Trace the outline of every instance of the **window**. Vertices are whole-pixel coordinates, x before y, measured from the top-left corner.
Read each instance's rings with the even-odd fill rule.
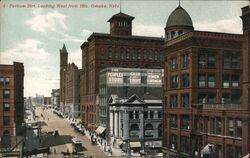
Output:
[[[158,111],[158,118],[162,118],[162,111]]]
[[[209,75],[208,78],[208,87],[215,87],[215,75]]]
[[[3,116],[3,125],[6,126],[10,125],[10,117],[8,116]]]
[[[182,116],[181,117],[181,129],[185,130],[189,130],[189,116],[188,115],[184,115]]]
[[[137,56],[136,58],[137,54],[137,52],[136,54],[134,47],[131,51],[133,61],[134,60],[136,60]]]
[[[229,158],[234,158],[234,154],[233,156],[234,151],[232,145],[227,145],[226,148],[226,157]]]
[[[143,59],[144,61],[147,60],[147,52],[145,48],[143,51]]]
[[[152,124],[146,124],[144,134],[145,137],[151,137],[155,136],[153,134],[153,129],[154,131],[153,126]]]
[[[242,137],[242,123],[241,119],[237,119],[236,122],[236,137]]]
[[[171,88],[177,88],[178,86],[178,76],[172,76],[171,79]]]
[[[152,48],[151,50],[150,48],[149,53],[149,60],[152,60],[153,58]]]
[[[142,59],[141,58],[141,49],[137,49],[138,52],[137,59],[138,60]]]
[[[239,83],[240,77],[239,75],[232,75],[232,87],[239,87]]]
[[[144,111],[144,118],[147,119],[148,117],[148,111]]]
[[[5,90],[7,89],[3,90],[3,98],[9,98],[10,96],[10,90]]]
[[[229,54],[228,55],[224,55],[223,58],[223,68],[226,69],[230,69],[231,67],[231,58]]]
[[[154,60],[157,61],[158,61],[158,51],[156,49],[154,55]]]
[[[104,52],[104,48],[101,48],[100,58],[103,59],[105,58]]]
[[[206,66],[206,58],[205,54],[199,54],[198,60],[199,68],[205,68]]]
[[[162,133],[163,129],[162,128],[162,124],[159,124],[158,129],[158,137],[162,137]]]
[[[163,61],[164,58],[163,54],[160,54],[160,61]]]
[[[208,68],[214,68],[215,66],[215,55],[208,55]]]
[[[130,49],[128,47],[126,50],[126,59],[129,60],[130,58]]]
[[[216,94],[214,93],[209,93],[207,96],[207,102],[210,103],[215,103],[216,101]]]
[[[139,126],[136,124],[132,124],[130,127],[130,137],[133,138],[138,138],[139,136]]]
[[[243,157],[242,152],[242,147],[238,146],[236,146],[235,149],[235,158],[242,158]]]
[[[177,115],[170,115],[170,127],[175,128],[177,128]]]
[[[171,140],[170,138],[171,144],[170,142],[171,148],[172,149],[176,150],[177,148],[177,135],[173,134],[171,134]]]
[[[171,59],[171,71],[175,71],[177,68],[177,62],[176,58],[172,58],[174,59]]]
[[[199,94],[198,97],[198,102],[204,104],[207,102],[206,97],[208,96],[205,94]]]
[[[198,77],[199,83],[199,87],[205,87],[206,85],[206,79],[205,75],[199,75]]]
[[[108,55],[109,59],[112,59],[113,57],[113,51],[112,47],[109,47],[108,50]]]
[[[8,103],[3,103],[3,111],[9,111],[10,109],[10,104]]]
[[[121,48],[121,52],[120,53],[121,59],[125,59],[125,55],[124,48]]]
[[[119,58],[117,50],[114,50],[114,54],[116,60],[117,59]]]
[[[10,79],[11,78],[5,78],[5,85],[9,85]]]
[[[184,87],[189,87],[189,74],[185,74],[181,76],[181,86]]]
[[[215,134],[221,134],[222,130],[222,125],[221,118],[217,117],[215,119]]]
[[[215,118],[210,118],[210,133],[213,134],[215,133]]]
[[[0,80],[0,84],[4,84],[4,78],[1,77]]]
[[[150,119],[153,119],[154,117],[154,111],[150,111]]]
[[[134,115],[133,111],[129,111],[129,119],[133,119],[134,117]]]
[[[233,119],[232,118],[228,118],[227,123],[227,127],[228,125],[227,130],[227,135],[230,136],[234,136],[234,126]]]
[[[231,103],[233,103],[237,104],[241,102],[241,94],[237,93],[235,93],[231,95]]]
[[[240,57],[237,55],[232,55],[231,68],[235,69],[240,68]]]
[[[222,157],[222,146],[220,145],[216,145],[215,148],[215,157],[218,158]]]
[[[188,58],[188,54],[184,54],[186,55],[182,55],[181,60],[183,61],[181,63],[183,64],[181,64],[182,68],[188,68],[189,62]]]
[[[177,95],[173,95],[171,96],[170,97],[170,107],[172,108],[176,108],[177,106]]]
[[[180,30],[178,31],[178,35],[180,35],[184,33],[182,32],[184,31]]]
[[[185,136],[181,136],[180,147],[180,151],[185,153],[189,153],[189,144],[190,146],[189,141],[189,137]]]
[[[139,119],[139,111],[135,111],[135,119]]]
[[[189,94],[188,93],[186,94],[182,94],[181,97],[181,103],[182,107],[186,108],[189,107]]]
[[[223,81],[222,80],[223,84],[223,88],[229,88],[229,74],[224,74],[222,79]]]

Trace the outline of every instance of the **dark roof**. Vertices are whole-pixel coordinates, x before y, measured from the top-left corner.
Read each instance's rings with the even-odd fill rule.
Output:
[[[63,48],[59,51],[62,53],[67,53],[67,50],[65,44],[63,44]]]
[[[193,27],[193,25],[192,20],[190,16],[186,11],[185,9],[180,6],[178,6],[170,15],[167,21],[166,26],[166,27],[175,26],[189,26]]]
[[[128,15],[121,12],[120,12],[116,14],[111,17],[108,21],[109,22],[110,22],[115,19],[121,19],[132,20],[135,18],[132,16]]]

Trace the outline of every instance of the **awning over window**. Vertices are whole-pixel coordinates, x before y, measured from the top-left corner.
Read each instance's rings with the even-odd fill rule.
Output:
[[[94,131],[98,134],[102,134],[105,130],[107,128],[100,126]]]
[[[208,154],[212,153],[212,148],[213,150],[214,146],[213,144],[208,144],[201,150],[201,154],[205,155]]]
[[[130,142],[130,147],[133,148],[141,147],[141,142]]]

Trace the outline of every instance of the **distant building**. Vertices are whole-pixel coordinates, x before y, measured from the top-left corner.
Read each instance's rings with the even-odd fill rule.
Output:
[[[67,66],[67,68],[65,74],[65,109],[64,113],[69,115],[69,117],[74,117],[72,118],[80,117],[80,92],[79,94],[80,86],[80,71],[77,66],[74,63],[70,64],[70,62]]]
[[[109,124],[110,120],[109,111],[108,100],[112,94],[118,95],[120,97],[129,97],[134,94],[141,98],[148,97],[160,99],[162,98],[162,91],[163,93],[162,85],[163,73],[163,69],[148,69],[130,68],[126,68],[113,67],[109,68],[106,68],[100,71],[99,82],[99,91],[97,107],[97,125],[102,127],[107,128],[107,137],[110,129]]]
[[[69,117],[80,117],[80,91],[79,93],[80,87],[80,74],[81,70],[79,70],[77,66],[73,63],[68,63],[68,53],[65,44],[64,44],[62,49],[60,51],[60,109],[65,115],[69,115]]]
[[[44,97],[44,105],[47,105],[45,106],[51,105],[51,97]]]
[[[60,89],[52,89],[51,96],[51,106],[54,108],[59,109],[60,107],[59,108],[60,104]]]
[[[23,94],[24,86],[23,88],[24,78],[24,68],[23,63],[14,62],[13,65],[0,65],[0,91],[1,95],[0,100],[0,104],[2,105],[0,111],[0,136],[7,135],[13,136],[22,135],[22,123],[24,123],[24,98]]]
[[[136,95],[132,95],[129,97],[119,97],[116,95],[111,95],[109,100],[110,114],[110,144],[115,146],[120,147],[129,154],[133,151],[134,152],[147,152],[148,154],[153,153],[157,153],[161,151],[162,143],[162,118],[163,114],[162,109],[162,99],[154,99],[140,98]]]
[[[159,69],[163,68],[163,60],[164,56],[161,49],[164,43],[164,39],[162,38],[141,36],[132,36],[132,20],[135,18],[121,12],[114,15],[107,21],[110,23],[110,33],[94,33],[88,38],[87,42],[85,42],[81,45],[82,55],[82,61],[81,86],[81,114],[82,122],[84,126],[92,131],[97,127],[96,123],[97,119],[97,104],[99,92],[99,73],[103,68],[112,67],[135,68],[150,68]]]

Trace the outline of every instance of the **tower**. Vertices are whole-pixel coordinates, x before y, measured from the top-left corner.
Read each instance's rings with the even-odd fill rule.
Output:
[[[132,20],[135,18],[131,16],[123,13],[121,12],[119,13],[114,15],[107,21],[110,22],[110,34],[113,35],[118,35],[131,36],[132,34]]]
[[[63,48],[61,49],[60,50],[60,106],[61,110],[65,111],[64,110],[65,104],[65,72],[67,67],[68,59],[68,54],[65,44],[63,44]]]
[[[170,15],[167,21],[165,29],[165,41],[168,41],[179,36],[183,34],[194,30],[194,29],[191,17],[190,16],[186,11],[185,9],[180,6],[180,2],[179,5]]]

